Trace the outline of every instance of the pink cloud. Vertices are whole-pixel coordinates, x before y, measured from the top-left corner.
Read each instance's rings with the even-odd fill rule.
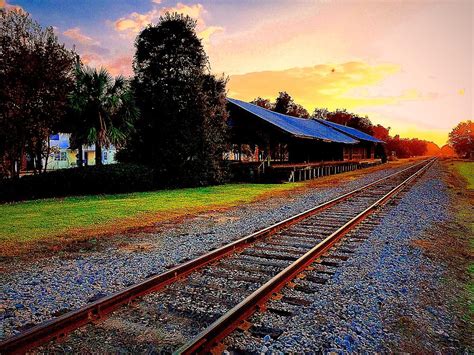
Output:
[[[112,59],[105,62],[104,65],[109,71],[113,76],[119,75],[130,76],[133,74],[132,67],[132,56],[130,55],[124,55]]]
[[[86,45],[99,45],[100,43],[92,38],[82,33],[80,28],[78,27],[74,27],[76,28],[71,28],[62,33],[64,34],[64,35],[76,41],[81,44]]]

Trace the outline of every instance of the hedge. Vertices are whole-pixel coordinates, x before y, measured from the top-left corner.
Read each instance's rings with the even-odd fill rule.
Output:
[[[4,179],[0,180],[0,201],[4,202],[25,200],[42,198],[61,197],[74,195],[104,194],[133,192],[150,190],[154,188],[154,179],[153,170],[145,166],[128,164],[110,164],[112,165],[92,166],[77,168],[63,169],[36,175],[30,175],[24,176],[18,179]]]

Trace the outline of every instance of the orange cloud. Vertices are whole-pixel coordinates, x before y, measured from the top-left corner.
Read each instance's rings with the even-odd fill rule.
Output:
[[[117,31],[122,32],[126,31],[134,34],[137,33],[149,24],[158,19],[159,17],[159,10],[154,9],[146,13],[142,14],[135,12],[131,13],[126,17],[121,18],[114,22],[114,26]]]
[[[296,101],[311,111],[315,107],[326,107],[330,109],[343,108],[350,109],[356,107],[371,105],[380,105],[394,102],[398,100],[416,97],[416,93],[412,91],[406,92],[399,97],[385,97],[370,95],[363,90],[400,71],[400,66],[392,64],[370,65],[363,62],[349,62],[341,64],[330,64],[318,65],[311,67],[295,68],[277,71],[264,71],[231,76],[229,83],[229,96],[245,100],[251,100],[258,96],[274,99],[278,92],[284,90],[294,97]],[[354,93],[355,89],[362,89]]]
[[[217,33],[223,32],[224,30],[224,28],[219,26],[210,26],[208,27],[207,27],[203,30],[197,33],[198,36],[202,41],[205,47],[206,46],[210,43],[210,40],[211,36]]]
[[[74,27],[76,28],[71,28],[62,33],[64,34],[64,35],[76,41],[81,44],[88,45],[99,45],[100,43],[92,38],[82,33],[79,27]]]
[[[0,9],[5,9],[8,11],[14,11],[25,12],[23,8],[22,7],[18,5],[14,5],[8,4],[9,3],[5,0],[0,0]]]

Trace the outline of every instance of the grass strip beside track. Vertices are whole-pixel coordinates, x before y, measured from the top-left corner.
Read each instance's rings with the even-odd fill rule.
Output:
[[[59,199],[47,199],[0,205],[0,213],[2,221],[0,225],[0,243],[13,242],[21,243],[61,235],[74,230],[81,230],[100,226],[101,229],[116,225],[120,221],[128,221],[130,225],[134,226],[133,220],[139,218],[143,225],[150,216],[156,221],[164,217],[170,217],[183,215],[192,211],[196,211],[218,207],[228,207],[250,202],[262,197],[266,194],[282,192],[294,189],[300,184],[231,184],[219,186],[181,189],[113,195],[107,195],[76,197],[70,197]]]

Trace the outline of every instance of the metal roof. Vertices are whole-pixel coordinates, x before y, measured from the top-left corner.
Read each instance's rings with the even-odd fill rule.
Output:
[[[349,135],[354,138],[367,141],[378,143],[384,143],[384,141],[378,139],[372,136],[354,128],[347,126],[346,126],[329,121],[325,120],[317,119],[317,121],[334,128],[344,133]]]
[[[227,98],[227,101],[245,110],[271,124],[297,137],[324,140],[324,141],[349,144],[357,144],[359,141],[324,124],[312,119],[299,118],[282,114],[268,110],[259,106],[235,99]]]

